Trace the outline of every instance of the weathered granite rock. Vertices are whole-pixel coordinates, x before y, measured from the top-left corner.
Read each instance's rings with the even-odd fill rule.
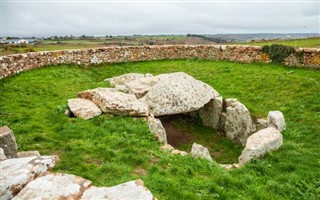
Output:
[[[153,200],[153,197],[154,198],[152,194],[148,189],[144,187],[144,185],[143,181],[139,179],[140,180],[131,181],[118,185],[111,187],[91,187],[85,191],[81,199],[82,200],[102,199],[119,200],[131,199],[134,200]]]
[[[242,165],[248,162],[252,159],[261,157],[268,152],[276,150],[283,144],[283,140],[282,135],[278,130],[272,127],[268,127],[268,128],[263,129],[255,133],[248,138],[247,141],[245,148],[239,158],[239,164]]]
[[[19,159],[20,158],[27,157],[31,157],[35,156],[35,157],[39,158],[41,157],[41,153],[40,155],[39,151],[22,151],[17,153]]]
[[[49,170],[54,167],[58,160],[58,157],[52,156],[43,156],[39,158],[32,157],[8,159],[0,162],[0,199],[5,200],[10,199],[18,193],[24,186],[35,178],[43,174]]]
[[[176,149],[172,150],[171,153],[173,155],[177,155],[186,156],[189,154],[187,152]]]
[[[208,85],[202,82],[197,80],[190,76],[182,72],[173,73],[164,75],[158,83],[152,87],[149,91],[144,97],[140,99],[142,102],[146,102],[153,111],[154,116],[158,116],[176,114],[189,112],[197,110],[201,108],[211,100],[218,96],[219,96],[218,92]]]
[[[148,123],[150,131],[153,133],[158,140],[158,141],[162,142],[166,144],[167,142],[167,137],[166,132],[160,120],[155,118],[149,117],[148,119]]]
[[[174,150],[174,146],[173,148],[170,144],[165,144],[159,148],[162,150],[169,151],[170,151]]]
[[[196,143],[193,143],[192,148],[190,153],[192,157],[198,158],[202,158],[206,159],[210,161],[214,161],[213,160],[210,154],[208,149],[201,145]]]
[[[4,151],[1,147],[0,150],[0,161],[7,159],[6,154],[5,156]]]
[[[91,181],[85,179],[74,175],[64,174],[56,173],[58,174],[48,174],[44,176],[38,178],[28,183],[12,200],[25,199],[79,199],[85,190],[91,185]]]
[[[132,73],[128,73],[130,74],[125,74],[118,76],[110,78],[104,80],[109,82],[111,86],[122,85],[124,85],[134,80],[146,77],[152,77],[152,74],[146,74]]]
[[[280,131],[281,132],[286,129],[286,125],[284,117],[282,112],[278,111],[270,111],[268,114],[267,119],[267,123],[268,127],[273,127]]]
[[[202,124],[205,126],[210,127],[215,129],[219,129],[220,125],[220,121],[223,105],[223,97],[219,96],[214,99],[210,100],[204,107],[199,110],[199,116],[202,121]]]
[[[17,145],[15,137],[12,130],[8,127],[6,126],[2,126],[4,127],[0,127],[0,148],[2,148],[3,149],[5,154],[8,159],[11,158],[16,158],[17,156]]]
[[[263,119],[257,119],[256,122],[256,131],[263,130],[261,129],[267,128],[267,120]]]
[[[228,138],[245,146],[247,138],[256,130],[255,124],[254,124],[250,114],[247,108],[241,103],[237,101],[233,101],[232,103],[228,103],[228,100],[226,100],[227,107],[226,110],[226,115],[225,126],[224,130],[227,138]]]
[[[241,166],[237,163],[233,163],[235,164],[219,164],[219,167],[220,165],[223,169],[224,168],[228,170],[233,169],[239,169],[240,167]]]
[[[98,106],[91,101],[86,99],[79,98],[75,98],[73,99],[69,99],[68,102],[68,106],[70,110],[76,117],[81,118],[87,120],[99,115],[102,113]]]
[[[136,79],[132,81],[127,83],[126,85],[127,89],[128,87],[129,93],[135,94],[138,99],[144,96],[150,89],[151,88],[159,82],[165,75],[160,75],[156,76],[153,76]]]
[[[78,93],[78,97],[90,100],[96,104],[102,111],[106,113],[118,115],[135,116],[148,116],[148,107],[144,102],[138,101],[134,94],[128,94],[120,92],[113,88],[97,88],[95,89],[86,91]]]

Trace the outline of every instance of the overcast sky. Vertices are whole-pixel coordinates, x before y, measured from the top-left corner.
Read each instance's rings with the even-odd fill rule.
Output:
[[[43,0],[42,1],[36,0],[31,1],[23,0],[1,0],[1,36],[17,36],[21,37],[32,36],[75,35],[113,35],[136,34],[185,34],[189,33],[198,34],[235,33],[320,33],[320,5],[319,0],[294,2],[286,0],[275,1],[267,0],[249,1],[241,0],[229,2],[225,0],[217,2],[210,1],[194,2],[176,1],[172,2],[166,1],[130,1],[120,2],[104,0],[96,1],[70,0],[66,1],[60,0],[49,1]]]

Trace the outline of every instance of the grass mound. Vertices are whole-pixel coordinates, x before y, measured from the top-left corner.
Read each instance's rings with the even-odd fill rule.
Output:
[[[109,186],[138,178],[143,179],[146,185],[158,199],[317,199],[320,195],[320,160],[319,156],[320,132],[320,71],[285,67],[275,64],[242,64],[218,61],[185,60],[183,61],[159,61],[100,65],[87,68],[70,65],[51,66],[26,72],[0,80],[0,126],[7,125],[14,131],[20,150],[39,150],[41,154],[59,154],[61,159],[55,171],[75,174],[92,180],[95,185]],[[284,144],[279,151],[269,154],[260,160],[255,160],[239,170],[227,171],[208,161],[189,157],[173,156],[159,150],[159,144],[150,133],[144,120],[140,118],[100,116],[88,121],[75,118],[69,118],[64,115],[67,99],[75,97],[77,92],[88,89],[109,86],[103,79],[131,72],[159,74],[182,71],[211,85],[225,98],[236,97],[256,116],[265,117],[270,110],[281,110],[284,114],[288,127],[284,133]],[[185,128],[189,125],[178,122]]]

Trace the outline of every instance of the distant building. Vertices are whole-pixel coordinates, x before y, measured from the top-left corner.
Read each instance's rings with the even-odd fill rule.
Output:
[[[10,39],[2,38],[0,41],[1,44],[31,44],[35,42],[37,40],[35,39]]]

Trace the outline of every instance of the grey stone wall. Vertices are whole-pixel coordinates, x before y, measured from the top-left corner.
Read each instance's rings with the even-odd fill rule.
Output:
[[[47,51],[43,52],[36,52],[21,54],[17,54],[0,57],[0,79],[23,71],[49,65],[55,65],[61,63],[69,63],[81,65],[87,65],[101,63],[114,63],[136,61],[144,61],[170,59],[180,59],[195,58],[211,60],[227,60],[248,63],[257,62],[261,62],[265,63],[270,62],[268,55],[262,52],[262,47],[246,46],[205,45],[164,45],[162,46],[144,46],[122,47],[109,47],[92,49],[70,50]],[[299,57],[292,55],[285,59],[285,64],[291,66],[297,66],[315,68],[320,69],[320,49],[312,49],[296,49],[297,52],[302,52]]]

